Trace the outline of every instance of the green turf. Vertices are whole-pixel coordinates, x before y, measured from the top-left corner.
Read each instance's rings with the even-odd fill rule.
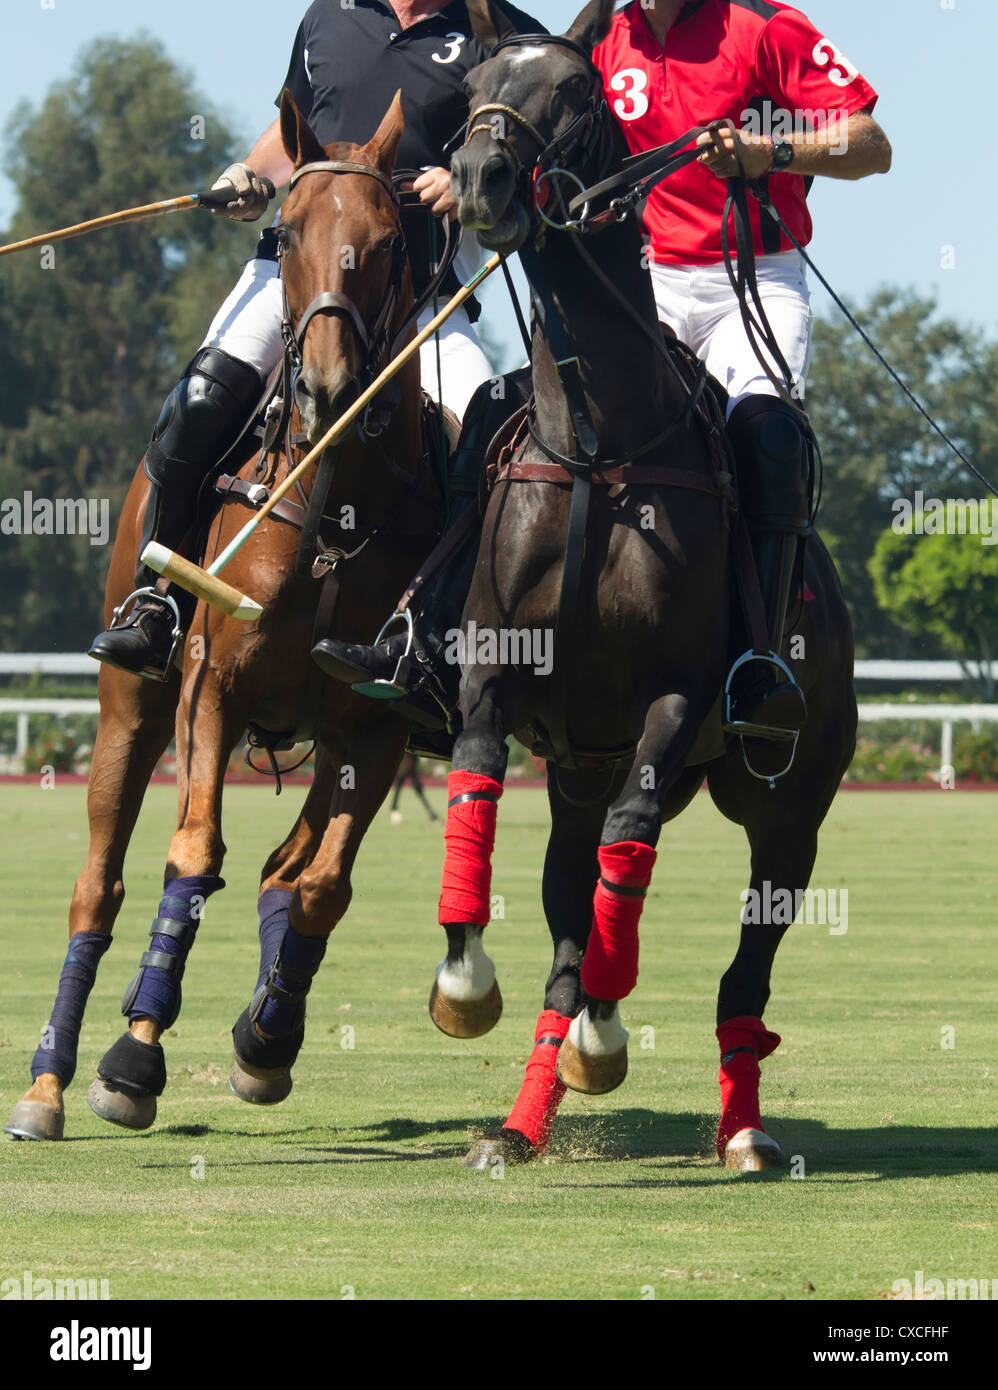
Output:
[[[184,984],[184,1013],[166,1040],[169,1081],[155,1129],[140,1136],[106,1126],[83,1100],[98,1057],[123,1028],[117,1004],[145,943],[173,818],[173,792],[151,791],[128,866],[129,898],[89,1007],[63,1145],[0,1143],[0,1276],[109,1278],[112,1298],[272,1297],[623,1298],[877,1299],[902,1277],[998,1278],[995,1205],[996,948],[994,851],[998,801],[986,794],[845,793],[824,829],[815,885],[849,889],[848,934],[800,925],[781,947],[767,1021],[785,1041],[764,1067],[763,1114],[788,1155],[804,1158],[799,1178],[728,1174],[711,1159],[717,1097],[713,1011],[717,982],[733,951],[748,858],[743,837],[701,797],[665,834],[642,925],[642,977],[623,1014],[631,1033],[631,1070],[623,1089],[603,1099],[565,1098],[548,1159],[497,1178],[459,1166],[471,1136],[504,1115],[519,1085],[550,959],[538,892],[547,816],[543,792],[510,790],[501,804],[494,890],[506,898],[506,918],[488,931],[507,1006],[493,1035],[462,1044],[432,1028],[425,1003],[444,937],[435,921],[442,839],[407,792],[401,827],[380,815],[358,862],[353,908],[337,932],[310,1002],[308,1035],[289,1101],[270,1111],[243,1106],[227,1089],[231,1024],[247,1000],[256,974],[255,883],[260,863],[288,826],[299,796],[236,786],[227,792],[228,890],[212,899]],[[0,825],[7,866],[0,932],[0,1103],[5,1117],[25,1086],[29,1058],[49,1010],[64,949],[66,904],[86,846],[83,789],[14,786],[0,792]],[[342,1048],[345,1026],[355,1029],[353,1051]]]

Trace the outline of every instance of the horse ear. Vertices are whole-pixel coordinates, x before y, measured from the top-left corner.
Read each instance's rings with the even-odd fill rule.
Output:
[[[300,111],[288,89],[284,89],[281,96],[280,113],[280,126],[283,145],[286,153],[296,169],[313,162],[325,160],[326,153],[305,118]]]
[[[379,168],[390,174],[394,170],[398,149],[404,130],[405,125],[402,104],[402,94],[400,88],[396,93],[390,106],[377,131],[369,142],[366,148]]]
[[[607,36],[613,20],[615,0],[590,0],[567,31],[566,37],[573,40],[588,53]]]
[[[474,36],[485,49],[491,52],[499,42],[517,32],[516,26],[500,8],[492,4],[490,0],[467,0],[467,8]]]

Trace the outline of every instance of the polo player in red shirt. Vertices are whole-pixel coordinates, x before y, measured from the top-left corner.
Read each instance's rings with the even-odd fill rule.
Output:
[[[772,650],[779,654],[800,540],[809,530],[809,457],[798,408],[761,365],[752,348],[723,261],[721,230],[729,176],[765,181],[774,205],[801,246],[813,232],[805,196],[814,176],[856,179],[891,168],[891,146],[872,114],[878,96],[852,63],[794,7],[764,0],[635,0],[613,17],[593,53],[611,109],[635,155],[673,141],[692,127],[728,117],[741,133],[705,133],[701,158],[653,188],[642,215],[659,318],[696,352],[728,392],[728,431],[736,456],[740,501],[752,538]],[[809,356],[811,312],[803,258],[754,198],[748,200],[760,298],[793,381],[793,398],[802,402]],[[732,693],[732,720],[793,731],[806,721],[805,698],[796,683],[764,660],[741,666]],[[369,647],[327,639],[313,653],[324,670],[351,683],[377,678],[392,680],[407,639],[402,635]],[[455,589],[468,578],[466,571],[449,582]],[[779,381],[781,369],[770,357],[770,369]],[[434,596],[423,607],[428,617]]]
[[[593,52],[610,107],[635,155],[670,142],[692,127],[728,117],[738,129],[742,167],[748,180],[765,180],[771,200],[798,242],[806,246],[813,232],[806,197],[813,176],[856,179],[891,168],[891,146],[872,114],[878,95],[853,64],[795,8],[767,0],[636,0],[614,16],[608,34]],[[752,350],[723,261],[721,229],[729,178],[740,174],[731,132],[703,135],[701,159],[660,182],[650,193],[642,215],[659,318],[696,352],[728,392],[728,431],[735,451],[741,500],[752,537],[773,651],[780,651],[799,537],[807,532],[807,453],[794,406],[781,396]],[[754,197],[748,200],[761,301],[794,381],[794,397],[803,402],[809,355],[811,312],[803,258]],[[793,682],[778,682],[771,665],[751,662],[734,692],[734,720],[797,729],[807,716],[803,694]]]

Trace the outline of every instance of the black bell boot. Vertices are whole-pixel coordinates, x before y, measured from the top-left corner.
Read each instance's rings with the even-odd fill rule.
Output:
[[[218,349],[201,349],[164,404],[145,458],[145,470],[151,486],[145,509],[139,554],[154,540],[173,550],[179,549],[196,526],[198,494],[206,478],[236,444],[262,394],[263,382],[257,370]],[[164,681],[169,675],[175,650],[194,607],[183,598],[172,602],[154,591],[159,576],[139,563],[136,574],[136,590],[117,612],[110,628],[96,637],[89,650],[91,657],[132,673]],[[125,616],[132,600],[138,600]]]
[[[507,374],[497,399],[492,382],[484,383],[471,398],[448,474],[453,503],[448,530],[454,535],[459,525],[467,531],[422,595],[413,629],[407,630],[397,618],[383,637],[369,647],[326,638],[313,648],[313,659],[326,674],[351,685],[362,693],[376,698],[427,697],[421,703],[428,714],[456,707],[461,668],[446,660],[447,634],[459,628],[477,554],[480,525],[468,521],[467,512],[476,506],[482,467],[489,446],[496,433],[530,397],[530,368]],[[421,723],[418,704],[414,710],[408,701],[399,711]]]
[[[749,531],[758,575],[771,651],[781,656],[791,586],[801,543],[809,534],[809,452],[794,409],[776,397],[754,396],[739,403],[727,424],[736,459],[739,499]],[[793,735],[807,720],[806,698],[790,673],[764,659],[752,657],[739,666],[731,678],[729,724],[759,726]]]

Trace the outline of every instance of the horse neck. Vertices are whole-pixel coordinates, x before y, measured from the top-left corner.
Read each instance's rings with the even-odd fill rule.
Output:
[[[649,340],[583,262],[566,234],[549,233],[540,252],[525,248],[520,253],[535,302],[546,319],[560,315],[572,353],[578,356],[582,386],[602,453],[626,454],[656,435],[681,408],[677,384]],[[587,250],[616,289],[656,334],[660,332],[650,278],[643,264],[640,235],[634,222],[615,225],[584,241]],[[577,449],[565,394],[548,332],[537,314],[532,341],[532,366],[539,434],[558,451],[574,456]]]

